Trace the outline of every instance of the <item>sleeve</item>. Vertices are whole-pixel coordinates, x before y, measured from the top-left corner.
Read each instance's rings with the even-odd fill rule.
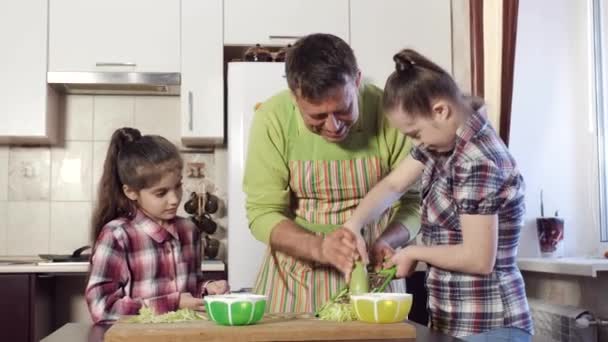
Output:
[[[393,213],[392,222],[400,222],[407,228],[410,234],[410,240],[414,239],[420,230],[420,194],[417,187],[412,187],[402,196],[400,200],[393,205]],[[388,125],[388,120],[383,120],[384,130],[384,134],[389,154],[389,163],[391,171],[397,168],[399,164],[410,152],[415,150],[410,139],[396,129]]]
[[[255,113],[250,131],[249,145],[245,167],[243,185],[246,196],[246,210],[251,231],[255,238],[264,243],[268,243],[272,229],[281,221],[287,218],[290,200],[289,178],[289,171],[285,156],[285,139],[278,123],[271,120],[269,113],[262,107]]]
[[[92,319],[94,323],[110,322],[115,321],[122,315],[138,314],[139,309],[144,305],[141,300],[129,298],[125,294],[124,287],[129,281],[129,272],[126,261],[125,248],[115,237],[112,230],[104,229],[97,240],[94,253],[91,260],[91,266],[89,280],[85,292],[85,296]]]
[[[472,160],[455,166],[453,178],[453,192],[454,198],[459,214],[480,215],[490,215],[498,212],[504,201],[501,195],[506,184],[505,175],[496,165],[492,160]]]

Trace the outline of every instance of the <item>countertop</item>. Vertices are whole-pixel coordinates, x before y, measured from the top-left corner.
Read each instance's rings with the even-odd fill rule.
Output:
[[[15,258],[9,259],[0,258],[0,273],[44,273],[79,274],[86,274],[89,269],[89,262],[49,262],[33,259],[19,259]],[[203,272],[218,271],[225,271],[225,266],[223,262],[219,260],[204,260],[201,266]]]
[[[83,323],[68,323],[48,336],[41,340],[41,342],[102,342],[104,334],[108,330],[110,326],[94,326]],[[453,342],[462,341],[462,340],[435,332],[425,326],[412,322],[408,322],[416,327],[416,339],[382,340],[376,340],[385,342],[392,341],[419,341],[442,342]]]

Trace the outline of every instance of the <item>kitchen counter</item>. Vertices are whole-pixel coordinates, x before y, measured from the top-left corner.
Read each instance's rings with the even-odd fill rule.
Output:
[[[42,340],[40,342],[102,342],[105,333],[109,328],[111,326],[94,326],[82,323],[68,323]],[[385,342],[394,341],[419,341],[442,342],[453,342],[462,341],[462,340],[435,332],[424,326],[413,322],[409,322],[416,327],[416,339],[382,340],[376,340]]]
[[[86,274],[89,269],[89,262],[55,262],[33,261],[22,260],[4,261],[0,260],[0,273],[40,273],[63,274]],[[203,272],[222,272],[225,270],[225,266],[223,262],[219,260],[205,260],[201,266]]]

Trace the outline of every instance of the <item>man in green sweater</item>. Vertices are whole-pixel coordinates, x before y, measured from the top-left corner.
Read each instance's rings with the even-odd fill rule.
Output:
[[[350,274],[357,256],[356,244],[366,243],[370,248],[371,263],[381,264],[384,250],[406,245],[419,231],[419,198],[417,193],[406,194],[377,220],[361,229],[364,241],[342,225],[350,216],[366,193],[410,152],[411,142],[389,124],[381,111],[382,90],[372,85],[364,85],[352,49],[340,38],[327,34],[313,34],[300,39],[286,54],[286,72],[289,88],[266,101],[257,109],[252,124],[244,178],[247,213],[252,235],[269,246],[255,285],[254,292],[269,295],[269,312],[311,312],[316,310],[344,285]]]

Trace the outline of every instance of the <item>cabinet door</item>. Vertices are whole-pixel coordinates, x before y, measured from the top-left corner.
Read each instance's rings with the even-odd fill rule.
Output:
[[[348,16],[349,0],[259,0],[255,1],[247,0],[225,0],[224,10],[225,22],[225,31],[224,44],[229,45],[250,45],[258,43],[264,45],[283,45],[293,42],[299,37],[312,33],[320,32],[334,34],[349,42],[349,27]]]
[[[47,64],[47,1],[31,0],[21,1],[0,1],[0,45],[2,49],[0,56],[0,110],[0,141],[13,140],[21,143],[20,138],[39,140],[51,138],[53,118],[47,115],[47,86],[46,82]]]
[[[179,72],[180,52],[180,0],[51,0],[50,4],[49,25],[49,71],[123,71],[128,70],[150,72]]]
[[[393,55],[405,47],[412,48],[426,56],[450,72],[452,71],[451,16],[450,0],[384,0],[380,2],[372,0],[350,0],[351,42],[365,81],[370,81],[383,89],[387,78],[394,69]]]
[[[185,145],[213,145],[222,144],[224,140],[224,84],[223,79],[222,0],[182,0],[182,70],[181,103],[182,119],[181,124],[182,140]]]
[[[27,274],[2,274],[0,277],[0,295],[2,299],[2,305],[0,305],[0,340],[4,341],[27,342],[34,341],[34,336],[32,314],[32,287],[31,276]],[[18,3],[12,3],[13,7]]]

